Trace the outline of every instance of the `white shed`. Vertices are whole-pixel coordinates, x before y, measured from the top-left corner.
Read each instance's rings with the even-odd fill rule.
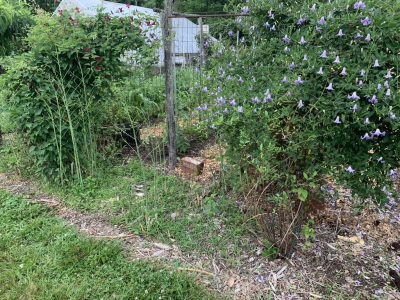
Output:
[[[139,13],[154,17],[161,23],[161,15],[152,9],[136,6],[100,0],[62,0],[56,10],[56,13],[61,10],[73,11],[77,8],[79,8],[80,14],[87,16],[95,16],[99,9],[103,9],[104,12],[116,17],[120,17],[133,16]],[[186,18],[173,18],[172,22],[174,34],[174,41],[173,46],[177,64],[186,64],[188,58],[198,55],[200,51],[197,38],[199,33],[199,29],[197,25]],[[159,61],[160,65],[163,65],[164,57],[163,49],[159,49]],[[160,41],[162,38],[161,28],[157,28],[154,32],[154,34]]]

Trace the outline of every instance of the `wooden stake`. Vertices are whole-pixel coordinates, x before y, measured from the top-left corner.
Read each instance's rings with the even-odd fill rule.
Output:
[[[167,113],[168,135],[168,139],[169,169],[171,170],[175,169],[177,162],[176,128],[175,118],[174,95],[173,59],[172,54],[172,43],[173,39],[172,32],[172,22],[170,18],[172,15],[172,6],[173,0],[164,0],[163,27],[164,58],[165,75],[166,85],[166,109]]]

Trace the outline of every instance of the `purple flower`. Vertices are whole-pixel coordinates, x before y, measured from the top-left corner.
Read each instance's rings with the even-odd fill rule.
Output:
[[[339,56],[336,56],[336,57],[333,63],[336,64],[340,64],[340,60]]]
[[[273,99],[271,95],[269,90],[268,89],[265,93],[265,97],[263,101],[265,103],[270,103],[274,100]]]
[[[386,80],[387,79],[391,79],[392,77],[391,72],[392,71],[388,70],[386,75],[384,76]]]
[[[378,84],[377,87],[378,92],[379,91],[382,90],[382,84]]]
[[[375,68],[381,67],[380,66],[378,59],[376,59],[373,66]]]
[[[304,107],[304,104],[302,100],[300,100],[297,105],[297,108],[300,109]]]
[[[242,106],[239,106],[237,110],[238,110],[239,113],[243,113],[244,110]]]
[[[384,137],[386,134],[386,132],[381,132],[380,129],[376,129],[372,134],[372,136],[377,137]]]
[[[361,137],[362,142],[363,141],[367,141],[372,139],[370,135],[367,133],[365,133],[364,136]]]
[[[391,92],[390,87],[388,90],[387,88],[386,96],[389,97],[391,96]]]
[[[307,20],[308,19],[302,18],[300,18],[297,22],[296,24],[299,26],[301,26],[305,24]]]
[[[303,61],[308,61],[308,57],[306,53],[303,58]]]
[[[365,76],[365,71],[363,68],[360,72],[360,76],[363,77]]]
[[[296,67],[296,64],[293,62],[289,64],[289,69],[293,71]]]
[[[204,93],[208,93],[208,88],[207,87],[203,87],[202,92]]]
[[[252,102],[255,104],[259,104],[261,101],[258,97],[254,97],[256,98],[253,98]]]
[[[226,104],[226,100],[222,97],[218,97],[220,98],[217,98],[216,102],[217,106],[224,106]]]
[[[342,122],[341,123],[340,118],[338,115],[334,121],[335,124],[341,124]]]
[[[233,37],[234,36],[234,32],[233,31],[229,31],[228,34],[229,37]]]
[[[321,17],[321,18],[318,22],[318,24],[322,26],[326,24],[326,22],[325,17]]]
[[[341,72],[340,75],[343,76],[347,76],[346,68],[344,67]]]
[[[237,105],[236,101],[234,99],[230,101],[229,104],[234,107],[235,106]]]
[[[382,163],[383,165],[384,161],[383,157],[379,157],[377,160],[378,163]]]
[[[355,170],[351,167],[353,166],[349,166],[344,170],[347,172],[351,174],[355,173]]]
[[[200,106],[196,109],[199,111],[207,111],[208,109],[208,107],[206,103],[204,106]]]
[[[393,179],[396,179],[397,177],[397,171],[392,169],[392,170],[389,171],[389,177]]]
[[[287,47],[285,47],[284,50],[285,53],[290,53],[291,49]]]
[[[323,67],[320,67],[319,72],[318,70],[317,74],[322,75],[324,74]]]
[[[248,6],[244,6],[241,10],[241,13],[244,14],[249,14],[250,12],[250,10]]]
[[[291,40],[286,34],[282,40],[285,44],[290,44]]]
[[[220,86],[218,86],[217,91],[219,93],[223,92],[222,91],[222,87]]]
[[[365,41],[369,43],[370,41],[371,43],[371,37],[370,33],[368,33],[365,39]]]
[[[390,88],[389,82],[387,81],[384,82],[384,87],[386,88]]]
[[[361,80],[359,80],[358,84],[361,88],[363,85],[363,81]]]
[[[322,28],[318,26],[316,26],[316,30],[318,33],[322,33]]]
[[[313,12],[317,11],[316,10],[316,4],[312,4],[314,5],[309,9]]]
[[[327,53],[327,52],[325,49],[320,56],[320,58],[328,58]]]
[[[369,125],[370,123],[370,121],[368,117],[367,117],[364,122],[365,125]]]
[[[367,16],[366,18],[361,20],[362,25],[365,26],[369,26],[372,22]]]
[[[334,90],[333,85],[333,83],[329,83],[328,87],[327,88],[328,91],[333,91]]]
[[[373,105],[376,105],[378,103],[378,99],[377,99],[376,95],[374,95],[367,101]]]
[[[307,43],[304,38],[303,36],[302,36],[299,42],[300,45],[305,45]]]
[[[353,109],[352,107],[352,112],[355,113],[360,109],[358,108],[357,104],[354,104]]]
[[[360,100],[360,98],[357,94],[357,92],[354,92],[350,95],[348,95],[348,99],[351,100],[357,100],[355,101]]]
[[[355,36],[355,39],[359,39],[358,40],[362,38],[363,38],[363,34],[362,36],[361,34],[357,32]]]
[[[238,80],[239,83],[242,84],[244,83],[244,81],[242,77],[241,76]]]
[[[277,26],[273,25],[270,30],[272,31],[276,31],[276,27]]]
[[[341,30],[343,29],[340,29],[337,35],[339,37],[343,37],[344,35],[343,31]]]
[[[366,4],[364,2],[360,1],[356,2],[354,5],[354,9],[357,10],[362,10],[366,8]]]
[[[281,83],[286,84],[288,81],[287,76],[283,76],[285,77],[281,80]]]
[[[392,120],[396,120],[396,116],[393,112],[389,112],[389,118]]]
[[[301,79],[301,75],[300,77],[299,75],[297,80],[295,80],[294,84],[295,82],[295,85],[299,86],[303,84],[305,82]]]

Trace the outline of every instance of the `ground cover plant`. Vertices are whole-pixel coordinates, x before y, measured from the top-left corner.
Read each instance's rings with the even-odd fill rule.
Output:
[[[400,4],[396,1],[317,1],[250,1],[244,7],[240,5],[241,12],[251,12],[251,17],[242,18],[238,23],[241,27],[241,45],[237,48],[235,36],[224,46],[219,45],[208,82],[201,88],[210,100],[197,108],[227,144],[227,158],[255,180],[258,192],[267,193],[260,213],[265,215],[266,228],[274,242],[284,247],[283,252],[287,251],[287,244],[281,242],[289,235],[287,230],[275,232],[268,218],[277,221],[282,218],[292,224],[294,214],[298,220],[305,202],[318,201],[321,183],[326,175],[351,188],[354,194],[365,199],[371,197],[383,205],[395,201],[393,182],[397,175],[396,169],[399,165],[399,128],[400,105],[398,89],[399,79],[399,33],[395,28],[399,20]],[[289,206],[289,217],[280,208]]]
[[[117,242],[107,242],[91,239],[78,234],[76,230],[68,227],[60,219],[49,215],[47,209],[40,205],[34,205],[0,190],[0,270],[0,299],[98,299],[106,297],[112,299],[213,299],[214,297],[195,285],[193,279],[183,274],[173,273],[168,269],[146,262],[128,262],[123,252],[121,245]]]

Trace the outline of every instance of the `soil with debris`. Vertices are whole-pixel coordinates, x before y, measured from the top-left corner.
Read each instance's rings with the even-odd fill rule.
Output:
[[[270,261],[261,255],[263,248],[256,243],[252,252],[244,252],[235,258],[235,268],[217,253],[212,256],[206,256],[193,253],[183,253],[174,245],[167,245],[135,235],[124,229],[110,224],[106,216],[86,214],[72,210],[63,205],[62,200],[39,192],[33,183],[25,181],[8,174],[0,174],[0,188],[26,198],[31,202],[43,204],[50,208],[54,214],[64,219],[66,223],[77,228],[81,232],[94,238],[113,239],[121,240],[131,260],[146,259],[162,261],[166,267],[179,271],[187,271],[196,275],[199,283],[232,299],[255,299],[262,295],[270,295],[272,299],[348,299],[354,297],[361,299],[400,299],[400,291],[394,287],[395,281],[391,274],[400,272],[400,252],[396,246],[400,239],[400,204],[388,211],[381,211],[371,203],[357,215],[353,214],[351,197],[348,190],[339,190],[333,203],[315,216],[316,224],[316,239],[308,250],[303,247],[305,241],[300,241],[294,254],[290,259]],[[183,266],[177,269],[176,264]]]

